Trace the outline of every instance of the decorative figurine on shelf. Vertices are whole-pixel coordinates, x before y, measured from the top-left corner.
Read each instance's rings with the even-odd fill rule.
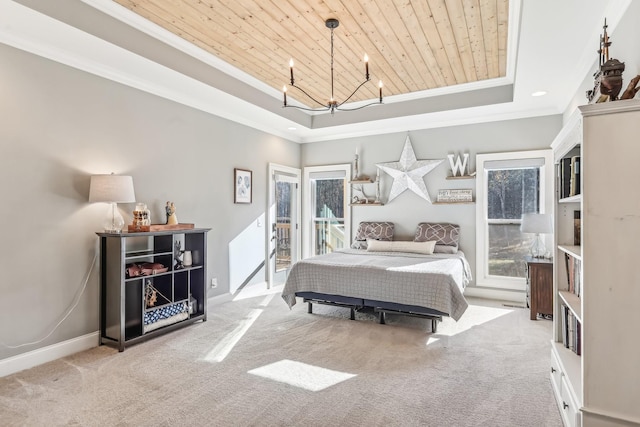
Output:
[[[375,192],[375,198],[374,202],[375,204],[379,204],[381,203],[380,196],[380,169],[378,168],[377,170],[375,182],[375,187],[376,185]]]
[[[155,305],[157,301],[157,292],[152,283],[151,280],[147,279],[145,283],[145,299],[146,307],[149,308],[155,306]]]
[[[175,206],[173,202],[171,202],[167,201],[166,208],[165,207],[166,211],[167,220],[166,224],[171,225],[179,224],[178,223],[177,217],[175,211]]]
[[[175,264],[174,269],[176,270],[183,269],[184,267],[182,259],[182,256],[183,252],[181,247],[181,243],[180,241],[176,241],[174,245],[174,256]]]
[[[599,59],[599,65],[597,70],[594,74],[594,88],[587,91],[586,95],[589,103],[597,103],[611,101],[615,101],[619,99],[633,99],[640,89],[637,85],[640,80],[640,75],[633,78],[626,89],[619,98],[623,83],[622,74],[625,69],[625,63],[609,56],[609,48],[612,43],[608,35],[607,30],[608,26],[605,19],[603,29],[603,33],[600,38],[600,47],[598,51]]]

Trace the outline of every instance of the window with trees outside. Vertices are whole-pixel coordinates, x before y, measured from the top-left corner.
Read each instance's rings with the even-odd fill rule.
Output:
[[[478,196],[477,253],[477,283],[486,286],[516,289],[523,289],[526,275],[526,265],[525,258],[528,254],[534,235],[520,231],[522,215],[528,213],[549,213],[551,200],[546,200],[552,193],[552,175],[547,174],[553,169],[550,150],[539,152],[526,152],[477,155],[477,167],[479,172],[477,192]]]

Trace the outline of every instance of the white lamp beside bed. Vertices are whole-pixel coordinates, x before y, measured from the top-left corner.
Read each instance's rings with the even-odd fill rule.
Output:
[[[547,250],[540,234],[551,234],[553,230],[552,216],[550,214],[528,213],[522,215],[521,230],[524,233],[530,233],[535,234],[533,241],[530,248],[530,253],[533,258],[546,258]]]

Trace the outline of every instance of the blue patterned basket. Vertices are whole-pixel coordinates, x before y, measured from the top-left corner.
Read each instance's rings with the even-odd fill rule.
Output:
[[[182,313],[188,313],[188,304],[185,302],[180,302],[145,312],[143,321],[144,325],[149,325],[157,322],[161,320],[166,319],[178,315]]]

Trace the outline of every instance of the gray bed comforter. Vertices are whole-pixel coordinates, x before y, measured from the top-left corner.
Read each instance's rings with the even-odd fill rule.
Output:
[[[394,252],[369,252],[365,250],[345,249],[340,251],[313,257],[297,262],[293,267],[284,286],[282,297],[291,308],[296,302],[295,292],[311,292],[352,297],[426,307],[440,311],[457,320],[462,316],[468,305],[463,295],[464,288],[471,279],[470,267],[463,253],[425,255]]]

